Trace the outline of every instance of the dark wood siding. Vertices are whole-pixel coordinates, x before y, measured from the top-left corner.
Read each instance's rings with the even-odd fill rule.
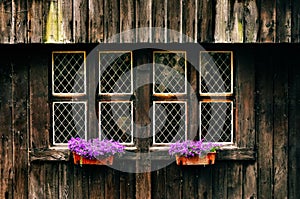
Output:
[[[4,45],[0,46],[3,52],[0,56],[1,72],[0,115],[1,151],[0,174],[0,198],[151,198],[295,198],[299,198],[299,171],[300,166],[298,140],[300,135],[298,118],[300,91],[300,72],[298,68],[299,62],[299,46],[295,44],[272,44],[267,45],[243,44],[238,45],[212,44],[204,46],[207,50],[233,50],[234,55],[236,90],[236,139],[239,150],[232,151],[224,150],[219,152],[216,164],[212,166],[178,166],[173,163],[164,168],[154,171],[140,174],[119,171],[106,166],[74,166],[67,151],[49,151],[50,108],[48,103],[49,69],[51,65],[51,51],[68,48],[86,50],[94,47],[90,45],[65,46],[61,45]],[[131,166],[133,171],[141,165],[135,165],[134,160],[129,160],[124,166]],[[146,90],[139,90],[140,94],[150,92]],[[288,52],[282,55],[281,51]]]
[[[204,42],[246,43],[261,42],[299,42],[299,14],[300,2],[290,0],[285,1],[265,0],[209,0],[205,1],[197,0],[147,0],[143,1],[123,0],[58,0],[54,1],[42,0],[15,0],[13,1],[0,1],[0,22],[1,32],[0,43],[98,43],[104,41],[121,32],[132,29],[144,27],[157,27],[175,30],[190,37],[193,41]],[[149,30],[139,32],[133,37],[121,38],[121,42],[131,42],[134,37],[138,41],[161,42],[166,39],[172,41],[187,42],[186,38],[172,33],[166,38],[163,32]]]

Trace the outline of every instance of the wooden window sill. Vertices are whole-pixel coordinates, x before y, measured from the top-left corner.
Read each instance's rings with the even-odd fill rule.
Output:
[[[38,161],[70,161],[71,155],[70,151],[68,149],[64,149],[58,148],[59,149],[52,148],[50,149],[36,149],[32,151],[28,152],[30,153],[30,160],[31,162]],[[224,148],[226,149],[222,149],[218,150],[217,156],[216,160],[248,161],[255,161],[256,159],[256,150],[251,148]],[[170,157],[167,153],[167,151],[162,151],[161,153],[157,154],[153,157],[150,158],[153,160],[168,160],[171,158]],[[120,159],[133,160],[139,159],[139,157],[133,154],[133,152],[128,155],[120,157]]]

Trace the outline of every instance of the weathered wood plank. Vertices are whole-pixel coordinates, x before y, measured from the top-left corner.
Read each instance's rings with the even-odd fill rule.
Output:
[[[15,16],[14,14],[15,20],[15,43],[26,43],[27,41],[28,36],[27,33],[27,20],[28,22],[27,15],[28,10],[27,7],[27,1],[23,0],[17,0],[11,2],[15,2]]]
[[[252,43],[257,42],[259,29],[258,10],[259,8],[256,2],[258,2],[255,0],[247,0],[245,1],[244,14],[244,42],[248,43]]]
[[[243,161],[250,160],[256,160],[256,152],[254,149],[250,148],[240,148],[238,149],[222,149],[218,151],[217,155],[217,159],[220,160],[245,160]]]
[[[59,189],[59,194],[58,198],[75,198],[73,194],[74,190],[73,183],[73,167],[72,163],[65,163],[59,162],[58,169],[58,183],[57,185]]]
[[[136,190],[135,189],[135,175],[134,171],[130,172],[120,172],[120,199],[130,199],[135,197]],[[130,164],[131,163],[127,164],[130,165]]]
[[[289,86],[289,104],[288,115],[289,123],[288,127],[289,135],[289,144],[288,142],[289,149],[288,156],[289,154],[288,176],[289,198],[295,199],[300,197],[300,188],[299,190],[300,184],[299,180],[300,158],[300,149],[299,145],[300,135],[299,128],[300,130],[300,118],[299,114],[300,106],[300,81],[299,58],[298,53],[300,48],[296,48],[291,55],[292,55],[291,63],[291,67],[289,69],[289,76],[288,74],[289,80],[288,82]]]
[[[28,76],[28,64],[26,59],[26,55],[19,54],[18,58],[13,60],[12,67],[13,72],[12,77],[12,99],[13,103],[12,112],[12,122],[13,130],[12,128],[13,144],[13,156],[14,164],[13,162],[14,170],[14,198],[27,198],[28,182],[28,143],[27,136],[29,135],[28,128],[28,120],[29,122],[27,105],[29,105],[28,96],[29,81]]]
[[[104,2],[101,0],[102,1],[96,0],[89,0],[89,15],[88,13],[89,19],[89,36],[88,34],[89,39],[88,41],[92,43],[99,43],[104,41]]]
[[[29,43],[43,43],[43,34],[44,32],[42,24],[43,24],[43,6],[42,1],[38,0],[28,0],[27,2],[28,6],[27,25],[28,36],[27,41]]]
[[[276,4],[274,0],[261,0],[260,3],[260,30],[259,34],[260,34],[259,38],[259,42],[275,42],[276,36],[277,27],[276,26]]]
[[[183,178],[182,187],[182,198],[195,198],[195,195],[196,197],[198,191],[197,188],[196,170],[188,167],[183,167],[182,170],[182,180]]]
[[[43,25],[42,23],[43,29],[43,42],[46,43],[52,43],[59,42],[58,25],[58,1],[42,1],[43,5],[43,12],[42,17],[43,15]]]
[[[156,27],[154,31],[153,29],[153,42],[162,43],[166,42],[166,36],[167,32],[165,28],[166,28],[167,11],[166,0],[153,0],[152,3],[152,27]],[[159,29],[162,28],[164,29]]]
[[[74,39],[75,43],[84,43],[88,41],[89,30],[88,25],[88,1],[86,0],[75,0],[77,1],[73,1],[73,13],[74,19],[73,17],[74,25]],[[116,9],[114,12],[118,12]]]
[[[292,1],[292,21],[291,25],[292,41],[294,43],[299,43],[300,41],[300,10],[300,2],[298,1]]]
[[[171,30],[172,31],[168,31],[167,37],[167,41],[170,42],[182,42],[182,1],[180,0],[168,0],[167,3],[167,28]]]
[[[105,199],[111,199],[120,198],[120,178],[119,171],[115,170],[111,168],[107,167],[107,169],[105,173],[105,179],[106,177],[105,186]]]
[[[276,42],[280,43],[287,42],[291,42],[291,34],[292,14],[292,6],[291,8],[292,1],[290,0],[283,1],[277,0],[276,3],[276,24],[277,22],[276,31]]]
[[[152,42],[152,34],[150,30],[151,25],[152,25],[151,0],[137,0],[135,1],[136,5],[136,19],[135,19],[137,31],[136,32],[136,42]]]
[[[166,178],[167,180],[166,172],[166,168],[162,168],[162,169],[155,171],[152,172],[151,179],[151,184],[152,182],[151,189],[151,197],[153,198],[162,199],[166,198]]]
[[[197,170],[196,176],[197,180],[198,180],[196,188],[197,190],[197,197],[195,198],[203,198],[205,199],[212,198],[212,192],[214,184],[213,185],[212,176],[212,172],[216,171],[215,170],[214,167],[208,166],[206,167],[202,167],[198,169],[197,167],[196,172]]]
[[[274,68],[274,121],[274,155],[273,159],[274,165],[274,198],[288,198],[288,163],[287,159],[288,155],[288,97],[288,72],[289,66],[287,62],[288,58],[287,56],[283,56],[277,60]]]
[[[227,163],[225,162],[217,162],[219,163],[215,165],[213,171],[213,177],[212,182],[213,180],[212,193],[212,198],[224,199],[227,198],[227,175]]]
[[[45,186],[45,198],[58,198],[59,196],[59,178],[58,180],[59,174],[59,164],[58,162],[54,162],[52,163],[48,163],[44,164],[45,174],[45,182],[44,180]]]
[[[120,33],[120,5],[118,0],[104,0],[104,42],[109,43],[115,42],[119,42],[120,37],[116,37],[116,35]]]
[[[29,82],[30,90],[29,88],[30,94],[29,93],[30,107],[30,144],[29,149],[41,148],[47,148],[49,145],[49,139],[50,117],[50,112],[48,102],[48,58],[49,54],[45,53],[44,54],[40,54],[29,61],[30,65],[30,72],[29,76],[30,78]]]
[[[195,34],[196,26],[196,5],[197,1],[195,0],[186,0],[182,1],[182,16],[182,34],[188,37],[183,37],[182,40],[184,42],[192,42],[196,41],[196,32]]]
[[[257,129],[256,131],[258,136],[258,169],[259,167],[258,176],[258,198],[273,198],[273,161],[272,157],[274,153],[273,152],[273,117],[274,113],[273,106],[273,74],[272,61],[270,56],[264,56],[256,59],[256,66],[257,92],[257,104],[256,108],[257,114],[257,123],[256,121]]]
[[[230,19],[228,17],[230,12],[230,8],[229,1],[227,0],[216,0],[216,6],[215,21],[215,25],[214,40],[216,43],[223,42],[229,42],[228,40],[229,36],[228,25],[230,23]]]
[[[182,199],[182,182],[183,178],[182,175],[182,171],[180,167],[175,163],[171,163],[167,168],[166,173],[167,178],[166,179],[166,198],[173,198]]]
[[[72,36],[76,33],[74,33],[73,24],[73,12],[71,8],[73,7],[73,1],[71,0],[58,0],[58,32],[59,42],[62,43],[69,43],[74,42],[74,37]],[[77,32],[78,34],[82,34],[82,32]],[[84,10],[84,8],[87,9],[86,7],[82,7]],[[86,31],[84,29],[80,31]],[[76,9],[74,10],[77,12],[78,12]],[[82,42],[84,41],[86,40],[82,40]],[[83,28],[85,27],[80,27]]]
[[[243,197],[246,198],[257,198],[257,179],[256,181],[257,173],[257,167],[256,162],[248,162],[243,164],[243,179],[242,183],[243,187]]]
[[[242,194],[243,194],[242,190],[243,186],[242,181],[242,169],[243,167],[241,163],[235,162],[230,162],[229,164],[228,162],[227,173],[227,197],[230,198],[242,198]]]
[[[28,198],[37,199],[44,199],[46,198],[45,191],[46,183],[45,172],[45,168],[44,163],[40,162],[36,163],[34,163],[30,165],[29,179],[29,183]]]
[[[120,31],[121,33],[123,32],[130,31],[129,32],[121,34],[120,40],[120,42],[124,43],[128,42],[131,43],[135,42],[135,37],[132,30],[131,32],[130,30],[134,28],[135,28],[134,8],[134,1],[130,0],[120,0]],[[130,33],[132,34],[127,34]]]
[[[13,170],[14,172],[13,163],[14,155],[12,150],[13,144],[13,136],[12,132],[13,126],[12,127],[13,113],[12,108],[13,104],[12,99],[12,79],[11,77],[12,73],[11,60],[9,57],[9,55],[4,53],[0,57],[2,61],[2,65],[0,68],[0,90],[1,88],[0,97],[0,133],[1,137],[0,150],[1,157],[0,162],[0,198],[4,198],[13,199]]]
[[[65,161],[69,161],[70,157],[70,153],[69,150],[32,150],[30,154],[30,161]]]
[[[215,8],[213,5],[213,0],[201,1],[198,0],[197,15],[197,41],[200,42],[209,42],[213,41],[213,31],[214,25],[213,16],[213,12]]]
[[[244,38],[244,2],[236,0],[230,2],[230,16],[228,26],[229,24],[228,30],[229,28],[229,35],[228,42],[241,43],[243,42]]]
[[[13,29],[12,18],[12,1],[1,1],[0,4],[0,11],[1,15],[0,20],[0,43],[13,43],[14,39]]]
[[[89,177],[89,198],[105,198],[105,173],[103,168],[102,167],[98,168],[90,168],[88,173]]]

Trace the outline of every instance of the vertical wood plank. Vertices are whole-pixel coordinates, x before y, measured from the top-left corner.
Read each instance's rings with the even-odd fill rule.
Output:
[[[59,0],[58,3],[58,32],[59,42],[62,43],[69,43],[74,42],[74,38],[73,37],[74,33],[73,26],[73,14],[72,9],[69,9],[73,7],[73,5],[72,0]],[[82,7],[82,9],[87,9],[87,7]],[[86,31],[84,29],[80,31]],[[78,12],[76,9],[74,10],[77,12]],[[77,14],[75,13],[74,13],[75,15]],[[83,28],[85,27],[80,27]]]
[[[213,40],[213,29],[214,27],[213,12],[215,8],[215,7],[213,4],[214,1],[213,0],[209,0],[205,1],[198,0],[197,18],[197,41],[200,42],[212,42]]]
[[[244,22],[245,20],[244,27],[244,42],[249,43],[257,42],[257,38],[259,30],[258,10],[259,10],[256,0],[247,0],[245,1],[244,14]]]
[[[273,154],[273,116],[274,112],[273,107],[273,72],[271,56],[260,56],[256,60],[256,67],[257,91],[257,111],[257,131],[256,129],[258,140],[258,197],[263,199],[264,198],[273,198],[273,162],[272,158]]]
[[[111,168],[107,168],[105,178],[106,178],[105,187],[105,199],[115,199],[120,198],[120,179],[119,172]]]
[[[228,177],[227,184],[227,197],[230,198],[242,198],[242,185],[243,187],[242,180],[242,168],[243,168],[241,163],[234,162],[230,162],[229,164],[228,162],[227,173],[227,179]]]
[[[105,198],[105,174],[103,169],[102,168],[92,169],[93,168],[89,169],[89,198]]]
[[[244,3],[237,0],[234,1],[232,0],[230,2],[230,10],[229,26],[228,28],[230,32],[229,35],[228,42],[241,43],[243,42],[244,38]]]
[[[155,171],[152,172],[151,179],[151,194],[152,198],[162,199],[166,198],[166,177],[167,179],[166,172],[166,168],[162,168],[162,169]]]
[[[210,166],[208,167],[202,167],[198,169],[197,170],[196,177],[198,181],[197,186],[197,198],[201,198],[206,199],[212,198],[212,194],[213,186],[214,186],[212,180],[212,172],[216,171],[215,170],[215,168]]]
[[[236,129],[237,145],[240,147],[245,147],[255,149],[256,145],[255,118],[255,59],[253,50],[250,48],[243,48],[243,50],[238,50],[234,51],[234,56],[236,59],[235,66],[236,70],[236,87],[237,85],[236,94],[236,107],[237,117]],[[244,199],[245,198],[257,197],[257,184],[256,180],[257,174],[257,163],[250,163],[248,164],[243,164],[243,174],[242,172],[243,179],[242,183]]]
[[[14,40],[14,34],[12,34],[13,27],[12,20],[12,1],[1,1],[0,4],[0,11],[1,15],[0,20],[0,42],[3,43],[12,43]]]
[[[34,56],[34,58],[30,59],[30,75],[29,73],[30,81],[30,126],[30,149],[33,150],[36,148],[44,148],[49,146],[49,139],[50,117],[50,108],[48,104],[48,68],[50,63],[48,63],[50,52],[44,52],[39,48],[39,52],[35,51],[39,56]]]
[[[197,188],[198,188],[197,185],[196,173],[195,169],[189,168],[190,167],[185,167],[181,169],[183,170],[182,175],[183,179],[182,186],[182,194],[183,192],[182,198],[195,198],[195,195],[196,197],[198,191]]]
[[[88,41],[89,28],[88,27],[88,0],[76,0],[74,1],[73,2],[73,9],[74,33],[74,39],[75,43],[84,43]]]
[[[118,0],[104,0],[104,23],[105,21],[104,30],[104,35],[105,33],[104,41],[109,43],[114,42],[120,42],[119,37],[115,37],[117,36],[115,35],[120,33],[120,5]]]
[[[62,162],[58,164],[58,185],[57,183],[58,191],[58,198],[74,198],[73,194],[73,190],[74,191],[72,182],[73,178],[69,178],[72,176],[72,172],[69,171],[73,169],[72,168],[73,166],[69,163],[62,163]]]
[[[128,172],[124,173],[125,172],[120,172],[120,199],[128,199],[135,198],[135,174],[133,170],[132,172]],[[128,165],[132,164],[133,163],[129,163]]]
[[[295,43],[299,43],[300,41],[300,2],[298,1],[292,1],[292,25],[291,29],[292,35],[292,42]]]
[[[227,29],[230,22],[228,16],[229,16],[230,8],[229,1],[227,0],[216,0],[216,9],[215,20],[215,24],[214,41],[217,43],[224,42],[228,42],[229,35],[229,31]]]
[[[180,0],[168,0],[167,3],[167,28],[171,30],[172,31],[168,31],[167,37],[167,41],[170,42],[182,42],[182,1]]]
[[[94,43],[99,43],[104,41],[104,1],[102,0],[89,0],[89,15],[88,13],[89,19],[89,42]]]
[[[42,43],[43,41],[43,25],[42,27],[43,21],[43,7],[43,1],[37,0],[28,0],[28,12],[27,19],[28,37],[27,42],[30,43]]]
[[[32,163],[30,164],[29,181],[29,191],[28,198],[37,199],[42,199],[46,198],[46,194],[45,189],[46,186],[45,169],[44,163],[39,162],[37,163]]]
[[[289,156],[288,175],[289,183],[288,181],[289,193],[289,198],[295,199],[300,197],[300,188],[299,190],[300,184],[299,180],[300,172],[299,174],[300,164],[300,149],[299,145],[300,133],[299,128],[300,130],[300,122],[299,124],[300,118],[299,114],[300,106],[300,81],[299,58],[298,53],[300,48],[295,48],[292,54],[291,65],[289,69],[289,91],[288,89],[289,95],[289,108],[288,113],[289,123],[288,127],[289,133]]]
[[[6,198],[10,199],[13,198],[13,154],[12,145],[13,147],[12,139],[13,141],[12,134],[12,121],[13,117],[12,106],[13,105],[12,100],[12,81],[11,77],[12,73],[12,68],[10,62],[9,54],[4,53],[0,56],[1,58],[1,63],[2,67],[0,67],[0,86],[1,90],[0,95],[0,133],[1,137],[0,150],[1,157],[0,162],[0,198]]]
[[[259,35],[260,33],[259,42],[275,42],[276,34],[276,4],[275,0],[261,0],[260,3],[260,30]]]
[[[59,178],[58,180],[59,174],[58,176],[59,171],[58,166],[59,168],[59,163],[57,162],[52,162],[50,163],[46,163],[44,164],[45,174],[45,198],[58,198],[59,196],[59,186],[58,188],[59,182]]]
[[[276,3],[276,20],[277,24],[276,29],[276,42],[280,43],[287,42],[291,42],[291,33],[292,13],[292,6],[291,8],[292,1],[290,0],[283,1],[277,0]]]
[[[167,167],[167,171],[166,176],[167,176],[166,183],[166,198],[170,199],[174,198],[178,199],[182,199],[182,188],[182,183],[183,181],[182,172],[179,166],[174,163],[173,163]]]
[[[136,29],[137,27],[136,36],[136,42],[152,42],[152,34],[150,30],[151,24],[152,26],[152,21],[151,10],[152,0],[137,0],[135,1],[136,5]]]
[[[131,29],[135,28],[135,20],[134,16],[135,12],[134,7],[134,1],[132,0],[120,0],[120,31],[121,33],[124,32],[131,30],[130,33],[132,34],[125,33],[121,34],[120,42],[122,43],[123,42],[127,43],[127,42],[131,43],[135,42],[135,37],[132,33],[134,32]]]
[[[212,192],[212,198],[224,199],[227,198],[227,163],[218,161],[218,164],[216,164],[213,170],[213,178],[212,183],[213,181]]]
[[[159,29],[155,29],[155,31],[153,31],[153,42],[162,43],[166,42],[166,33],[167,33],[165,29],[166,27],[167,11],[166,0],[153,0],[152,3],[152,27],[155,27],[164,28],[163,30]]]
[[[16,11],[14,18],[15,16],[15,43],[26,43],[27,41],[27,11],[28,13],[27,5],[27,1],[25,0],[15,0],[15,7]]]
[[[46,43],[54,43],[59,41],[58,26],[58,1],[50,1],[44,0],[43,3],[43,42]]]
[[[288,157],[288,95],[288,69],[290,66],[288,62],[290,56],[276,56],[281,58],[276,61],[274,72],[274,148],[274,160],[274,198],[288,198],[288,162],[286,158]]]
[[[182,32],[186,37],[182,38],[183,40],[183,42],[192,42],[196,41],[195,35],[197,34],[195,33],[196,27],[196,5],[197,1],[195,0],[185,0],[183,1],[182,2],[182,19]]]
[[[24,55],[24,52],[19,54],[18,58],[14,59],[14,63],[12,63],[13,71],[12,77],[13,77],[12,83],[13,83],[13,99],[13,111],[12,115],[13,119],[12,126],[13,124],[13,132],[12,130],[13,138],[13,144],[12,148],[13,150],[14,168],[14,198],[27,198],[28,182],[28,144],[27,136],[29,135],[28,128],[28,121],[29,121],[27,108],[29,104],[28,100],[29,98],[28,94],[29,92],[28,65],[27,54]]]

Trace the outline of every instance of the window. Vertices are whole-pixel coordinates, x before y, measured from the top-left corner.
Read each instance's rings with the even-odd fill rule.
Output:
[[[175,142],[190,139],[202,139],[206,141],[233,144],[234,140],[233,126],[234,122],[233,61],[233,53],[229,51],[200,51],[198,59],[199,66],[192,67],[188,61],[189,51],[169,51],[153,49],[144,49],[132,51],[100,51],[97,58],[95,72],[89,72],[86,68],[86,56],[84,51],[73,51],[69,52],[57,51],[52,53],[52,117],[53,145],[65,145],[70,138],[78,136],[87,139],[96,135],[101,139],[114,139],[129,147],[136,147],[136,141],[141,138],[151,139],[150,147],[163,147]],[[97,80],[95,92],[97,120],[97,133],[89,134],[91,128],[87,127],[90,122],[87,112],[91,111],[87,94],[88,87],[87,80]],[[196,100],[190,98],[190,95],[194,95]]]

